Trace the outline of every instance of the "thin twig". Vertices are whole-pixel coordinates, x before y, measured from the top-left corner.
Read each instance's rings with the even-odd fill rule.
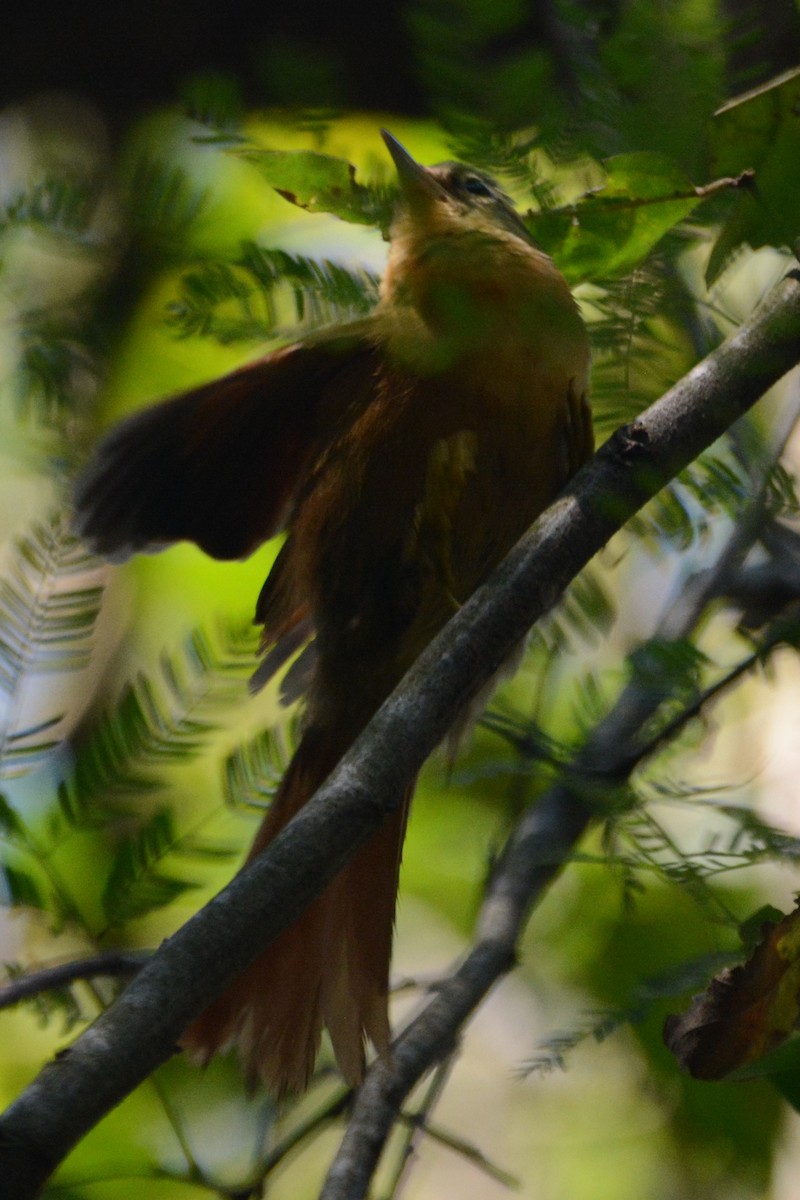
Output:
[[[426,1132],[428,1117],[435,1107],[443,1093],[451,1073],[455,1057],[455,1052],[439,1063],[434,1071],[426,1091],[416,1110],[402,1114],[402,1119],[407,1128],[406,1133],[397,1154],[397,1161],[393,1176],[385,1191],[385,1200],[395,1200],[399,1196],[404,1177],[408,1179],[409,1168],[422,1134]]]
[[[727,190],[749,190],[753,188],[756,177],[754,169],[747,169],[734,177],[722,177],[705,185],[692,186],[656,196],[604,196],[603,185],[586,193],[576,202],[547,209],[544,215],[531,210],[525,215],[533,221],[540,215],[549,216],[567,214],[579,220],[583,211],[593,213],[599,208],[624,211],[661,204],[708,198]]]
[[[101,977],[122,977],[135,975],[151,957],[151,951],[121,953],[115,952],[97,955],[27,972],[14,977],[0,986],[0,1009],[4,1009],[44,992],[66,987],[76,982]]]
[[[261,1174],[263,1179],[281,1162],[303,1143],[308,1138],[336,1119],[346,1111],[352,1101],[353,1091],[349,1088],[339,1090],[319,1109],[294,1127],[270,1152],[263,1161]]]
[[[491,1161],[477,1146],[427,1122],[422,1126],[427,1137],[462,1157],[496,1181],[510,1189],[518,1189],[522,1182],[515,1176]],[[401,1112],[399,1120],[405,1123],[411,1118]]]
[[[786,640],[784,620],[800,621],[800,600],[789,608],[784,617],[778,618],[779,626],[760,641],[756,649],[726,671],[722,676],[700,692],[650,739],[642,742],[636,759],[652,756],[660,747],[670,743],[677,733],[691,720],[696,718],[714,701],[727,691],[744,676],[764,662],[766,657]]]

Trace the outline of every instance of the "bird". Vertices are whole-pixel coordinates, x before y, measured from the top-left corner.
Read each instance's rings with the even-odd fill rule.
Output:
[[[305,700],[299,743],[246,860],[257,857],[313,795],[422,651],[592,453],[593,429],[588,394],[591,349],[585,325],[567,282],[492,177],[462,162],[423,166],[385,129],[381,134],[396,169],[399,193],[389,231],[388,259],[375,308],[365,317],[321,329],[204,385],[161,402],[124,420],[100,444],[73,491],[76,530],[92,550],[115,561],[187,539],[218,559],[239,559],[282,530],[286,537],[255,605],[264,656],[253,678],[256,688],[289,663],[283,690]],[[325,1029],[344,1080],[355,1086],[362,1080],[369,1044],[379,1056],[390,1056],[389,979],[398,878],[413,782],[402,803],[308,908],[188,1027],[181,1044],[201,1062],[235,1045],[248,1078],[282,1097],[308,1087]]]

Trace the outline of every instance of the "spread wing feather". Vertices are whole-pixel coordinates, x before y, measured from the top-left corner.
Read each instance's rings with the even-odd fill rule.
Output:
[[[331,387],[336,380],[374,352],[367,321],[360,321],[279,350],[213,382],[167,400],[124,421],[102,443],[75,490],[76,532],[98,553],[119,562],[137,551],[157,549],[179,540],[193,541],[212,557],[226,560],[244,557],[281,528],[304,469],[316,447],[342,419],[348,405],[348,386]]]

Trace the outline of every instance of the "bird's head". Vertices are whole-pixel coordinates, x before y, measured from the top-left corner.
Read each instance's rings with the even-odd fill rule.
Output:
[[[426,167],[417,162],[390,133],[382,134],[397,169],[400,195],[390,233],[390,249],[376,316],[377,326],[397,359],[423,375],[442,372],[461,362],[473,370],[477,355],[492,356],[496,365],[504,351],[508,360],[524,361],[526,353],[547,364],[552,357],[588,361],[585,331],[569,288],[550,257],[535,243],[507,195],[490,176],[464,163],[448,162]]]
[[[463,230],[506,231],[530,245],[535,243],[508,196],[489,175],[469,165],[458,162],[446,162],[426,167],[416,161],[393,135],[384,129],[381,134],[397,170],[400,194],[395,226],[411,225],[420,231],[429,229],[432,233],[441,229]]]

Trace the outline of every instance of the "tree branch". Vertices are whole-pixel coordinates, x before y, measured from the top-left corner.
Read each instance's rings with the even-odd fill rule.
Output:
[[[741,415],[800,358],[800,281],[791,272],[744,327],[635,422],[613,436],[427,649],[314,798],[262,855],[160,948],[118,1000],[68,1050],[46,1066],[0,1121],[0,1174],[19,1200],[34,1196],[54,1168],[91,1127],[173,1052],[183,1028],[316,896],[401,799],[405,785],[444,736],[462,708],[494,674],[535,621],[553,605],[565,586],[628,518]],[[520,853],[520,877],[504,871],[501,895],[493,884],[483,911],[478,946],[411,1028],[423,1027],[427,1037],[446,1035],[451,1025],[441,1021],[440,996],[455,994],[465,1018],[476,1004],[476,977],[491,969],[496,977],[510,966],[509,930],[529,902],[529,865]],[[589,819],[583,802],[566,794],[564,802],[539,809],[522,823],[521,842],[544,833],[560,855],[572,845]],[[391,1079],[406,1078],[417,1053],[407,1031],[399,1041],[392,1069],[380,1063],[363,1087],[365,1098],[377,1090],[392,1105]],[[539,865],[544,887],[558,866],[550,861]],[[327,1190],[329,1196],[361,1193]]]
[[[645,743],[640,732],[661,704],[661,698],[635,678],[629,682],[560,779],[538,801],[535,809],[524,815],[512,833],[496,867],[479,917],[476,941],[460,969],[437,989],[437,995],[395,1041],[391,1063],[376,1062],[356,1098],[348,1127],[321,1194],[321,1200],[358,1200],[365,1196],[386,1141],[407,1095],[430,1067],[451,1049],[460,1029],[501,976],[514,962],[517,943],[533,907],[539,902],[597,811],[592,794],[630,777],[634,770],[663,743],[663,734]],[[731,559],[745,552],[757,534],[756,514],[735,527],[715,566],[690,580],[681,602],[667,611],[655,636],[676,640],[690,636]],[[772,452],[776,462],[798,417],[798,394],[782,416]],[[753,508],[763,517],[763,491],[769,471],[756,469]],[[671,723],[672,735],[696,714],[699,704],[689,704]]]
[[[151,955],[149,951],[124,953],[112,952],[65,962],[49,967],[25,972],[14,976],[6,983],[0,985],[0,1010],[9,1007],[47,991],[68,986],[82,979],[89,979],[101,976],[112,977],[134,975],[138,972]]]

